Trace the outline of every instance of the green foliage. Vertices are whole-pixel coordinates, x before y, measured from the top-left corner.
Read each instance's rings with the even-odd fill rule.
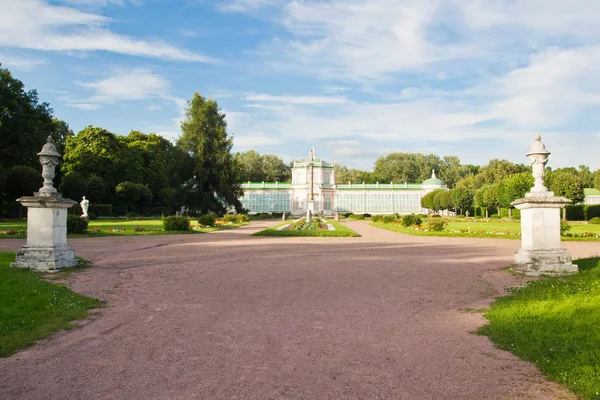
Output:
[[[435,199],[438,194],[442,192],[446,192],[446,191],[442,189],[438,189],[430,192],[424,195],[421,199],[421,206],[424,208],[437,211],[441,209],[435,207],[440,205],[436,203]]]
[[[513,289],[511,295],[496,300],[485,316],[489,320],[489,324],[479,329],[478,333],[488,336],[499,348],[510,351],[520,358],[533,363],[547,376],[552,380],[565,385],[579,398],[597,399],[600,391],[600,347],[596,344],[600,343],[600,308],[596,305],[600,304],[600,257],[573,261],[580,267],[581,272],[573,276],[530,281],[526,286]]]
[[[351,214],[346,218],[356,220],[363,220],[365,219],[364,215],[360,214]]]
[[[250,150],[242,153],[239,152],[234,155],[234,161],[240,172],[239,180],[243,182],[276,182],[283,182],[291,180],[291,171],[289,166],[284,163],[283,159],[276,155],[272,154],[267,154],[261,155],[254,150]]]
[[[67,215],[67,233],[78,234],[82,234],[87,232],[88,226],[88,220],[84,218],[77,216],[71,215]]]
[[[474,191],[463,187],[457,187],[450,190],[451,201],[454,207],[460,210],[464,210],[472,207],[473,203]]]
[[[560,196],[568,198],[575,204],[582,202],[584,199],[583,183],[580,177],[575,173],[564,171],[557,172],[552,172],[547,175],[547,184],[550,190],[554,192],[555,196]]]
[[[356,169],[350,169],[345,166],[340,166],[338,163],[334,164],[335,179],[336,183],[341,184],[353,183],[355,184],[364,182],[367,183],[376,183],[377,179],[373,174],[369,172]]]
[[[498,204],[502,207],[508,208],[513,201],[524,197],[527,192],[534,186],[534,178],[529,171],[507,176],[500,181],[498,190],[499,192]]]
[[[282,237],[299,236],[334,237],[357,237],[361,236],[349,228],[336,221],[329,220],[328,223],[332,224],[335,228],[333,231],[325,230],[307,229],[309,230],[297,230],[293,229],[289,230],[277,230],[274,228],[270,228],[254,233],[253,236],[280,236]]]
[[[13,77],[7,69],[3,69],[0,63],[0,158],[4,167],[8,169],[18,165],[23,165],[39,168],[39,162],[36,155],[46,141],[48,135],[52,134],[54,130],[52,118],[52,110],[48,103],[40,103],[36,90],[25,91],[23,82]],[[55,140],[60,139],[55,136]]]
[[[585,206],[584,207],[586,220],[590,221],[589,220],[595,217],[600,217],[600,205],[587,205]]]
[[[202,226],[214,226],[216,221],[216,215],[213,213],[207,213],[209,214],[204,214],[199,216],[198,219],[198,224]]]
[[[100,216],[112,216],[113,212],[112,208],[113,208],[112,204],[99,204],[96,208]]]
[[[432,219],[428,220],[426,224],[426,228],[431,231],[438,232],[444,231],[447,225],[446,221],[440,218],[438,219]]]
[[[88,199],[92,204],[95,203],[100,202],[104,195],[106,189],[106,185],[104,181],[100,176],[92,175],[87,178],[87,190],[86,195]]]
[[[498,219],[501,217],[497,214],[493,214],[488,217],[491,219]]]
[[[590,224],[600,224],[600,217],[595,217],[591,218],[588,222]]]
[[[29,270],[9,267],[10,262],[14,261],[14,253],[0,253],[0,298],[2,302],[0,309],[0,357],[7,357],[21,349],[27,347],[61,329],[71,329],[70,321],[85,318],[89,309],[102,307],[103,303],[98,300],[82,296],[72,292],[65,286],[52,284]]]
[[[235,214],[227,214],[223,216],[222,220],[226,223],[233,223],[237,222],[237,215]]]
[[[13,201],[22,196],[31,196],[41,188],[43,183],[43,179],[40,171],[28,166],[16,166],[9,168],[6,174],[6,194],[9,200]]]
[[[87,181],[78,173],[71,173],[71,174],[64,176],[59,187],[59,191],[63,194],[64,197],[72,199],[78,201],[82,199],[82,196],[86,195],[88,187]]]
[[[457,186],[465,187],[471,189],[479,189],[486,185],[492,185],[500,183],[504,178],[511,175],[529,171],[529,167],[523,164],[515,164],[506,160],[493,159],[486,165],[480,168],[477,174],[468,176],[457,182]]]
[[[585,206],[581,204],[577,204],[579,205],[567,205],[566,208],[566,219],[570,221],[583,221],[586,219],[585,216]]]
[[[423,221],[420,217],[414,214],[410,214],[408,215],[404,215],[402,218],[402,225],[405,227],[409,227],[413,225],[421,225]]]
[[[242,194],[241,186],[231,151],[233,144],[232,137],[228,135],[226,128],[225,114],[221,112],[216,101],[204,98],[195,92],[193,99],[188,102],[188,107],[185,112],[186,117],[181,126],[183,132],[178,141],[178,147],[185,152],[192,155],[194,178],[189,181],[189,194],[184,204],[189,208],[204,214],[210,211],[224,213],[228,207],[233,207],[239,212],[243,209],[239,199]]]
[[[371,218],[371,214],[367,213],[364,213],[363,216],[365,219],[370,218]]]
[[[250,219],[248,215],[246,214],[237,214],[237,223],[246,223],[250,221]]]
[[[143,206],[150,203],[152,200],[152,193],[148,187],[142,184],[131,182],[121,182],[116,186],[115,191],[116,195],[130,205],[136,205],[141,208]]]
[[[562,220],[561,219],[560,226],[560,235],[562,236],[566,235],[567,232],[571,230],[571,225],[566,222]]]
[[[451,195],[451,192],[446,190],[436,190],[434,195],[433,202],[434,210],[450,210],[453,206]]]
[[[190,222],[188,218],[184,216],[179,215],[175,216],[170,216],[164,217],[162,221],[163,223],[163,227],[165,231],[186,231],[190,230]]]

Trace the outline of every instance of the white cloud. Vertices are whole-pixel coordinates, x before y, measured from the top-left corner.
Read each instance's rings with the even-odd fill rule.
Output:
[[[130,71],[122,72],[96,82],[80,83],[84,88],[94,90],[94,94],[90,100],[96,103],[111,103],[123,101],[139,100],[151,97],[164,97],[169,87],[169,83],[165,79],[149,70],[142,68],[137,68]]]
[[[27,58],[2,54],[0,52],[0,63],[5,67],[10,67],[15,69],[19,69],[28,71],[33,69],[38,66],[44,64],[44,60],[37,58]]]
[[[244,12],[257,10],[265,7],[285,3],[281,0],[220,0],[217,7],[222,11],[233,12]]]
[[[2,11],[2,18],[0,22],[0,46],[24,48],[46,51],[66,52],[71,51],[105,51],[136,56],[151,57],[185,61],[208,62],[216,62],[216,60],[206,56],[184,50],[163,42],[139,40],[123,35],[116,34],[105,27],[113,21],[109,18],[97,14],[82,12],[70,7],[53,6],[42,0],[0,0],[0,7]]]
[[[339,104],[348,102],[348,100],[342,97],[313,96],[277,96],[265,94],[254,94],[252,95],[248,95],[245,99],[252,102],[277,103],[290,104],[318,105],[323,104]]]

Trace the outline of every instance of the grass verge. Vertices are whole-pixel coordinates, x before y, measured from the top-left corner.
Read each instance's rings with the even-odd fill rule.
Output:
[[[361,237],[356,232],[336,221],[328,220],[326,221],[335,227],[335,231],[307,230],[276,230],[277,227],[288,224],[286,223],[254,233],[253,236],[267,236],[290,237]]]
[[[532,362],[550,379],[565,385],[581,399],[600,399],[600,257],[574,260],[579,266],[581,272],[573,276],[557,278],[548,278],[530,282],[524,287],[513,288],[511,295],[497,299],[485,314],[490,323],[479,329],[477,333],[488,336],[499,348],[510,351],[522,359]]]
[[[66,286],[53,284],[42,278],[39,273],[17,268],[10,268],[10,262],[14,261],[15,254],[3,252],[0,257],[0,357],[7,357],[19,350],[33,344],[38,340],[46,337],[58,330],[72,328],[71,321],[86,318],[89,309],[102,307],[104,303],[99,300],[82,296],[69,290]]]
[[[192,224],[190,228],[197,228],[187,231],[164,231],[161,218],[153,220],[100,220],[90,221],[88,227],[88,232],[84,234],[67,234],[68,238],[104,237],[109,236],[125,236],[179,234],[188,234],[207,233],[221,230],[238,228],[249,223],[221,224],[211,227],[198,228],[196,224]],[[0,223],[0,231],[13,230],[21,233],[8,235],[4,234],[0,234],[0,239],[21,239],[26,238],[27,223],[24,220],[19,222]]]

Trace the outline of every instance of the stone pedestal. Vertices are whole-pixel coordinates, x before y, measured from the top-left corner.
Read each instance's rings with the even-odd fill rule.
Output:
[[[578,266],[573,264],[570,253],[565,249],[560,247],[561,236],[560,238],[561,209],[571,201],[562,197],[555,197],[552,192],[534,192],[526,194],[526,197],[515,201],[511,204],[521,211],[521,234],[522,246],[516,253],[513,268],[517,271],[529,276],[552,275],[552,276],[573,274],[578,272]]]
[[[309,200],[307,204],[307,210],[306,217],[307,221],[311,221],[314,214],[314,200]]]
[[[42,271],[52,271],[61,268],[75,266],[77,262],[74,250],[67,242],[66,233],[67,209],[78,203],[72,200],[63,198],[58,194],[35,193],[35,196],[18,198],[18,200],[23,206],[28,207],[27,228],[27,244],[19,249],[16,254],[16,262],[12,263],[11,267],[26,268]]]

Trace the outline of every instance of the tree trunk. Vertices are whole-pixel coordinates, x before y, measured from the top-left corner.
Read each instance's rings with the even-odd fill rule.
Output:
[[[485,217],[488,218],[489,218],[488,212],[488,208],[486,206],[485,211]]]

